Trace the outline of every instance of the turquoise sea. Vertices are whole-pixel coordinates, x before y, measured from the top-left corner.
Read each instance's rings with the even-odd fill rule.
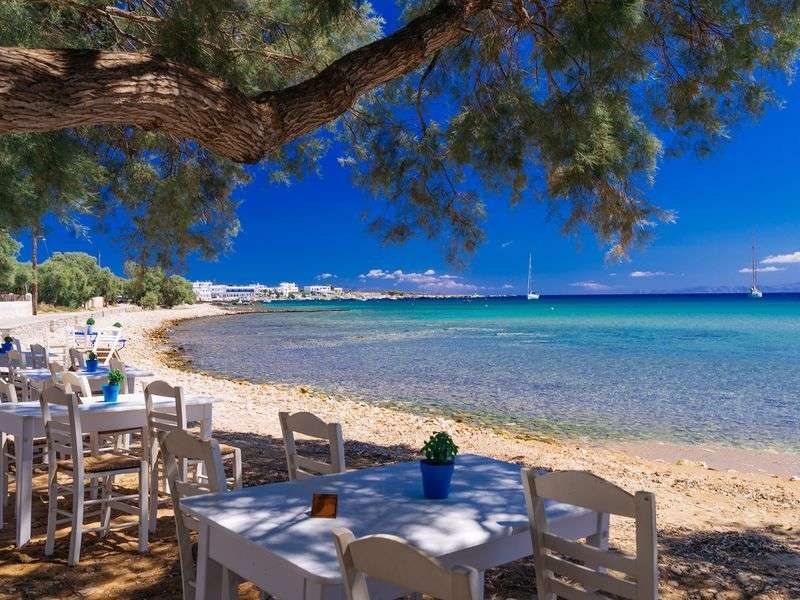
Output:
[[[264,306],[266,312],[184,322],[176,327],[172,336],[198,368],[254,381],[301,384],[370,401],[404,405],[413,409],[455,413],[501,426],[544,434],[625,440],[642,439],[800,451],[800,294],[775,294],[756,301],[742,295],[584,296],[543,297],[537,302],[521,298],[372,301],[364,302],[274,302]]]

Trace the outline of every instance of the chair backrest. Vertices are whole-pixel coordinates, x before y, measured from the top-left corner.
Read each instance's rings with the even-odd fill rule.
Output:
[[[16,390],[16,388],[13,383],[0,380],[0,402],[7,403],[17,403],[18,401]]]
[[[33,343],[30,345],[31,361],[31,366],[34,368],[47,368],[48,364],[48,353],[46,349],[43,345]]]
[[[87,399],[91,399],[92,395],[91,387],[88,378],[73,372],[65,371],[61,376],[61,383],[64,387],[64,391],[69,394],[78,394],[80,398]]]
[[[85,354],[81,351],[74,347],[70,347],[68,351],[69,355],[70,366],[74,369],[78,369],[82,370],[85,369]]]
[[[157,380],[148,384],[144,389],[147,422],[151,438],[155,442],[169,432],[187,429],[187,419],[183,396],[183,389],[179,386],[173,386],[162,380]],[[156,406],[154,400],[159,397],[173,399],[175,408],[174,412],[168,412]]]
[[[22,344],[20,339],[18,338],[13,338],[13,349],[18,352],[22,353]]]
[[[120,370],[125,375],[125,363],[120,359],[116,356],[112,356],[109,363],[109,369],[115,369]]]
[[[62,377],[65,370],[64,365],[60,363],[56,362],[50,362],[48,366],[51,374],[51,381],[52,385],[60,385],[62,382]]]
[[[101,364],[108,365],[114,353],[117,349],[121,332],[121,328],[111,328],[100,330],[96,335],[92,350],[98,357]]]
[[[86,450],[81,427],[79,403],[77,395],[68,393],[57,387],[52,386],[45,389],[39,396],[43,423],[46,435],[49,461],[54,466],[58,456],[72,459],[74,478],[82,478],[84,469],[83,457]],[[63,410],[53,410],[58,406]]]
[[[189,532],[198,530],[199,524],[197,519],[181,511],[180,502],[182,498],[211,493],[227,491],[224,471],[218,442],[212,439],[204,440],[185,431],[177,430],[161,435],[160,446],[164,459],[165,469],[173,504],[184,590],[195,583],[196,569],[192,554],[192,541]],[[189,479],[183,466],[189,460],[204,462],[207,478],[201,483]]]
[[[290,480],[306,478],[312,476],[345,472],[346,468],[342,430],[340,423],[327,423],[315,415],[309,412],[300,412],[292,414],[280,411],[279,416],[285,447],[288,471]],[[328,441],[330,449],[330,462],[324,462],[297,454],[294,433],[299,433],[306,436]]]
[[[356,539],[352,532],[346,529],[338,528],[333,530],[344,585],[348,600],[370,600],[366,577],[370,577],[410,591],[426,594],[442,600],[478,600],[483,598],[482,581],[476,568],[457,566],[450,570],[437,560],[398,537],[385,535],[372,535]]]
[[[24,355],[21,351],[15,349],[10,351],[6,353],[7,363],[9,369],[18,369],[26,367],[26,363]]]
[[[538,598],[548,599],[562,597],[571,600],[588,600],[600,597],[596,592],[610,593],[631,600],[655,600],[658,596],[658,581],[655,498],[653,494],[640,491],[634,495],[606,480],[585,471],[561,471],[540,475],[530,469],[522,469],[522,476],[530,522],[534,554]],[[636,557],[631,557],[557,536],[550,532],[545,512],[545,499],[590,509],[599,513],[612,514],[634,519],[636,528]],[[634,581],[612,575],[608,570],[624,574]]]

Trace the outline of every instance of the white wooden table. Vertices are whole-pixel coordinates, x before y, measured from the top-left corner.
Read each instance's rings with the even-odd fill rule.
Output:
[[[33,465],[33,438],[44,436],[40,402],[21,402],[16,404],[0,403],[0,431],[14,437],[17,466],[15,503],[16,523],[16,543],[19,548],[30,540],[31,534],[32,481]],[[143,445],[147,442],[147,435],[144,393],[132,394],[121,394],[116,403],[107,403],[101,400],[84,401],[81,405],[81,426],[84,433],[143,428]],[[185,397],[188,419],[200,423],[202,436],[210,436],[212,432],[212,406],[215,399],[209,396],[189,396]],[[166,412],[174,412],[174,400],[154,397],[154,404]],[[51,407],[56,414],[60,407]]]
[[[473,455],[458,456],[450,498],[439,502],[423,499],[419,462],[410,462],[291,482],[247,488],[233,492],[193,497],[181,501],[182,509],[200,519],[200,534],[198,551],[197,600],[220,598],[222,592],[222,568],[226,568],[281,600],[344,599],[337,558],[331,530],[336,527],[348,527],[358,536],[379,533],[398,535],[449,565],[464,564],[483,570],[531,555],[532,549],[519,465]],[[589,542],[600,547],[608,542],[608,516],[570,505],[551,503],[546,507],[554,533],[571,539],[589,538]],[[337,519],[310,518],[308,512],[314,491],[339,494]],[[399,590],[382,590],[390,597],[397,597]],[[376,588],[374,598],[383,595]]]
[[[41,368],[24,368],[17,372],[29,382],[31,386],[40,391],[50,381],[52,376],[49,369]],[[133,367],[125,366],[126,385],[128,394],[135,392],[135,382],[137,378],[152,377],[154,373],[146,370]],[[76,375],[85,376],[90,382],[99,380],[106,381],[111,367],[103,366],[98,366],[96,371],[90,372],[83,369],[75,371]]]

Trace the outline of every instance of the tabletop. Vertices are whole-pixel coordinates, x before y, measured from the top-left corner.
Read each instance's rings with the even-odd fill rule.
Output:
[[[120,394],[116,402],[106,402],[102,400],[84,400],[79,406],[80,410],[85,413],[143,411],[145,407],[144,392],[129,394]],[[39,401],[28,401],[30,402],[6,403],[0,403],[0,419],[5,415],[12,415],[16,417],[31,417],[41,419],[41,407]],[[190,406],[214,403],[215,397],[203,395],[185,395],[184,400],[185,406]],[[155,406],[162,404],[174,406],[174,399],[158,397],[153,397]],[[61,410],[62,407],[51,405],[51,410],[56,411]]]
[[[52,375],[49,369],[45,368],[26,368],[18,370],[18,374],[31,381],[37,381],[50,380]],[[98,366],[96,370],[91,372],[82,369],[75,371],[76,375],[87,377],[89,379],[107,378],[111,367],[105,366]],[[153,372],[126,365],[124,369],[125,376],[138,378],[154,376]]]
[[[445,500],[429,501],[422,496],[419,462],[415,461],[296,481],[252,487],[223,494],[211,494],[184,499],[181,503],[183,509],[211,525],[232,531],[251,543],[264,547],[316,580],[339,582],[340,575],[331,529],[338,527],[350,528],[357,537],[378,533],[397,535],[433,555],[441,557],[528,530],[529,522],[525,505],[519,465],[474,455],[460,455],[457,460],[450,497]],[[338,516],[334,519],[310,518],[309,513],[312,493],[338,493]],[[549,521],[586,515],[592,511],[569,505],[550,502],[546,505]]]

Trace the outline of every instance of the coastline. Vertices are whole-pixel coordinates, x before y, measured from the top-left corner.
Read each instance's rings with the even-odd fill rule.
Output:
[[[612,481],[630,491],[647,490],[656,494],[660,549],[661,597],[670,600],[689,598],[751,598],[757,595],[760,600],[800,597],[800,479],[763,472],[730,471],[708,458],[704,467],[692,458],[683,462],[648,455],[643,448],[623,448],[584,440],[530,439],[434,414],[424,415],[326,394],[302,386],[252,383],[194,371],[168,339],[169,329],[182,320],[226,315],[230,312],[206,304],[167,310],[145,311],[123,315],[123,324],[130,340],[122,353],[123,361],[154,371],[156,377],[184,387],[188,392],[212,395],[220,399],[214,408],[214,435],[243,449],[245,482],[257,482],[260,472],[286,470],[281,457],[262,458],[263,443],[281,440],[278,411],[312,411],[324,419],[340,421],[346,440],[348,466],[368,465],[365,459],[387,462],[412,459],[432,431],[449,430],[464,453],[481,454],[538,468],[587,470]],[[523,561],[487,572],[487,598],[530,598],[530,563]],[[629,552],[636,547],[631,525],[624,520],[613,523],[611,544]]]

